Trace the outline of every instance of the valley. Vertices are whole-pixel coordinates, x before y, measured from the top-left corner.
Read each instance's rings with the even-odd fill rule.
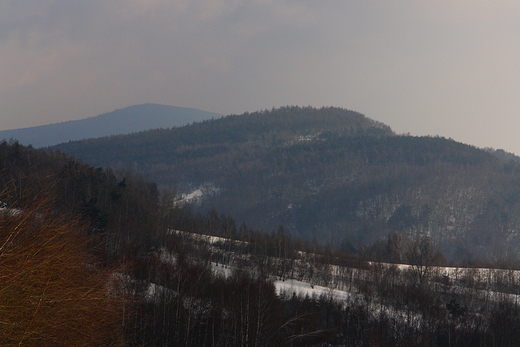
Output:
[[[389,127],[355,112],[336,108],[290,107],[203,121],[190,125],[67,143],[52,148],[36,149],[13,140],[0,142],[0,181],[2,185],[0,220],[0,276],[10,283],[4,289],[0,309],[7,329],[0,329],[0,339],[8,345],[46,341],[73,345],[79,341],[75,334],[66,334],[62,328],[73,323],[86,345],[146,346],[515,346],[520,337],[519,277],[520,165],[512,154],[488,149],[484,150],[439,137],[415,137],[395,134]],[[82,313],[70,318],[77,306]],[[76,299],[78,290],[86,294]]]

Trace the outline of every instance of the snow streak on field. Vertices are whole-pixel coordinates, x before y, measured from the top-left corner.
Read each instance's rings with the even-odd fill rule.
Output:
[[[278,294],[295,294],[301,296],[318,297],[322,295],[332,296],[333,300],[342,301],[347,300],[349,296],[348,292],[317,285],[294,279],[288,279],[282,280],[278,279],[273,281]],[[212,269],[215,274],[226,277],[230,277],[236,268],[229,266],[219,265],[216,263],[212,263]]]
[[[297,295],[313,297],[314,296],[318,297],[324,295],[329,296],[333,299],[337,301],[344,301],[348,300],[351,296],[347,292],[334,289],[317,285],[313,285],[309,283],[296,280],[292,279],[289,279],[284,281],[280,280],[276,280],[274,283],[278,294],[282,294],[287,293],[291,294],[294,293]]]
[[[381,280],[398,282],[409,279],[414,270],[414,266],[403,264],[395,264],[371,262],[366,262],[364,268],[358,268],[327,264],[313,264],[311,259],[315,259],[316,255],[303,252],[297,252],[298,259],[292,259],[292,267],[304,270],[288,271],[283,276],[270,273],[268,276],[275,286],[278,295],[290,295],[295,294],[300,296],[319,297],[324,295],[340,302],[345,302],[362,299],[362,290],[359,286],[369,284],[373,285]],[[448,295],[469,295],[475,299],[482,300],[520,302],[520,296],[516,289],[516,284],[520,282],[520,270],[513,270],[478,268],[431,267],[430,285],[433,290]],[[215,253],[224,254],[222,258],[227,259],[224,264],[213,261],[211,267],[214,273],[221,276],[228,277],[238,270],[245,271],[258,276],[260,270],[253,265],[249,266],[243,265],[248,263],[247,254],[239,254],[232,251],[227,251],[229,245],[238,248],[247,246],[248,242],[213,236],[190,233],[177,230],[168,230],[169,234],[185,237],[205,245]],[[288,259],[270,257],[270,262],[273,267],[279,266]],[[172,262],[176,261],[168,254],[163,252],[161,258],[165,261]],[[307,276],[306,271],[315,273],[311,276]]]

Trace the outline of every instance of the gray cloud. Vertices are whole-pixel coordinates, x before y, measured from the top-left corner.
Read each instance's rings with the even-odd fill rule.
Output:
[[[512,1],[486,2],[421,1],[413,0],[386,2],[371,0],[362,1],[230,0],[24,0],[14,1],[0,0],[0,130],[89,117],[121,107],[144,102],[156,102],[223,113],[236,113],[291,104],[320,106],[331,105],[354,109],[390,125],[398,131],[416,134],[440,134],[480,146],[492,146],[520,153],[514,130],[520,123],[516,114],[520,104],[515,92],[519,90],[520,26],[520,4]]]

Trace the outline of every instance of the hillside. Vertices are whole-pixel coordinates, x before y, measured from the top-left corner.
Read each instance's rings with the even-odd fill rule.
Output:
[[[4,283],[0,300],[3,327],[0,331],[1,345],[60,346],[92,345],[97,346],[330,346],[517,346],[519,337],[520,310],[518,302],[520,272],[512,268],[519,263],[510,263],[507,269],[447,267],[432,238],[420,234],[400,238],[395,233],[389,240],[388,249],[397,254],[398,249],[406,265],[377,262],[299,239],[280,226],[275,232],[258,231],[236,223],[230,216],[214,211],[205,214],[195,213],[177,197],[164,193],[160,199],[155,185],[128,173],[118,173],[82,164],[64,154],[22,146],[15,142],[0,142],[0,274]],[[389,223],[396,226],[409,219],[394,217]],[[405,208],[393,215],[408,216]]]
[[[286,107],[280,109],[235,115],[182,127],[62,144],[53,148],[73,155],[94,166],[129,168],[150,178],[163,187],[171,187],[195,204],[198,210],[205,211],[215,208],[254,228],[273,230],[282,224],[298,236],[364,253],[368,244],[381,243],[375,252],[397,260],[402,257],[396,244],[393,252],[388,251],[387,241],[388,235],[431,235],[450,261],[477,257],[493,258],[497,263],[508,261],[520,247],[520,165],[474,147],[440,137],[397,136],[387,126],[355,112],[336,108]]]
[[[221,117],[221,115],[196,109],[154,104],[141,104],[120,109],[94,117],[78,120],[26,128],[0,131],[0,139],[16,139],[20,144],[31,145],[36,148],[50,146],[63,142],[121,134],[127,134],[151,129],[176,127],[208,119]]]

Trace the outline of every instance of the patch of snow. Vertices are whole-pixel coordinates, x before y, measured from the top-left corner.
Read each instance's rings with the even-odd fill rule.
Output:
[[[9,208],[5,202],[0,202],[0,213],[4,213],[8,216],[11,217],[19,215],[22,213],[22,210],[14,208]]]
[[[211,267],[214,274],[218,276],[222,276],[225,278],[226,278],[230,277],[234,269],[230,266],[225,266],[227,265],[220,264],[213,262],[211,262]]]
[[[313,285],[309,283],[292,279],[288,279],[284,281],[280,280],[276,280],[274,283],[278,294],[287,293],[293,293],[304,296],[307,295],[310,297],[314,296],[318,297],[324,295],[331,296],[335,300],[341,302],[347,300],[350,296],[348,292],[329,288],[317,285]]]
[[[202,189],[200,188],[190,193],[181,195],[182,200],[185,202],[192,202],[194,201],[202,198],[204,194]]]
[[[173,229],[167,230],[167,234],[174,235],[178,235],[187,236],[191,238],[196,240],[205,242],[212,245],[218,243],[223,243],[230,242],[237,245],[246,245],[250,243],[246,241],[235,240],[221,237],[202,234],[191,233]]]
[[[204,184],[193,191],[188,193],[182,194],[174,201],[174,205],[195,204],[200,204],[205,197],[214,196],[220,194],[220,188],[215,187],[211,184]]]

